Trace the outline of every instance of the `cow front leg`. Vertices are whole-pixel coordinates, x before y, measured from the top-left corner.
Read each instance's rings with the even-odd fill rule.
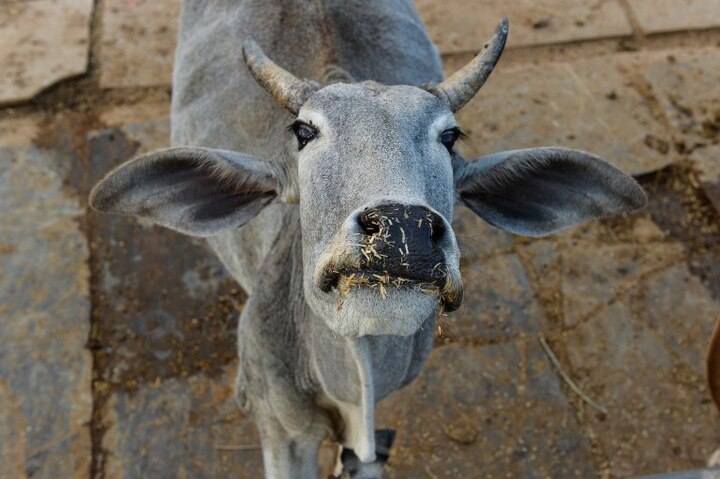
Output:
[[[274,417],[256,417],[256,422],[260,432],[264,467],[266,479],[318,479],[318,451],[323,437],[316,434],[311,434],[290,435],[280,423]]]
[[[375,461],[370,463],[365,463],[361,462],[351,449],[343,449],[338,458],[339,462],[335,469],[341,469],[341,474],[332,479],[382,479],[383,468],[387,464],[391,448],[395,438],[395,430],[389,429],[375,430],[376,457]]]

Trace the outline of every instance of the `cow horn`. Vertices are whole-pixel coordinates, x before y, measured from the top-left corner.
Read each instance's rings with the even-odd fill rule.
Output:
[[[298,78],[282,68],[268,58],[252,37],[250,35],[244,43],[242,51],[245,62],[255,80],[273,97],[278,104],[296,115],[307,99],[318,90],[317,86],[310,82]]]
[[[503,18],[498,25],[493,36],[480,53],[461,69],[431,89],[431,92],[443,100],[453,112],[457,111],[473,98],[485,82],[493,70],[503,51],[507,37],[509,25],[507,18]]]

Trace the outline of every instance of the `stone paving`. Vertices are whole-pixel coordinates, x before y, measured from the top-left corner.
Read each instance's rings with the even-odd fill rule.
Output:
[[[125,0],[105,0],[103,4],[103,25],[99,47],[100,63],[100,87],[105,88],[165,85],[171,83],[175,38],[177,34],[177,21],[180,11],[181,0],[144,0],[129,2]]]
[[[0,477],[72,477],[89,471],[91,439],[87,426],[91,418],[93,398],[91,388],[92,357],[86,345],[90,327],[90,307],[87,239],[79,227],[78,220],[85,212],[79,199],[64,194],[54,161],[79,161],[30,146],[25,148],[0,148],[0,220],[2,227],[0,235],[0,345],[0,419]]]
[[[87,70],[90,44],[90,19],[93,7],[93,0],[14,0],[4,0],[0,5],[0,45],[4,45],[0,51],[0,64],[2,68],[0,75],[0,104],[7,102],[17,102],[28,100],[45,88],[60,80],[83,73]]]
[[[506,70],[500,69],[487,83],[487,89],[457,115],[461,124],[469,125],[472,141],[468,150],[469,155],[477,155],[483,152],[555,144],[582,149],[593,144],[593,153],[608,159],[620,168],[632,174],[640,174],[660,169],[673,161],[670,149],[654,145],[667,136],[663,124],[654,118],[652,110],[633,83],[636,71],[631,66],[635,55],[623,55],[569,63],[561,62]],[[536,112],[540,110],[547,116],[545,121],[539,121]],[[592,123],[575,121],[578,117],[595,119]],[[487,111],[502,112],[502,116],[488,115]]]
[[[704,29],[716,27],[720,21],[720,1],[716,0],[628,0],[628,4],[642,32],[649,33],[671,32],[688,29]]]
[[[416,4],[451,73],[481,46],[503,14],[511,19],[510,49],[483,91],[457,117],[470,138],[462,147],[467,157],[502,149],[555,144],[592,151],[636,176],[649,194],[649,208],[630,217],[591,222],[550,238],[530,241],[495,230],[461,207],[453,223],[463,252],[462,267],[467,289],[465,306],[440,322],[435,349],[417,381],[380,404],[377,426],[399,430],[388,470],[389,478],[528,477],[616,478],[701,467],[720,442],[720,423],[704,383],[704,351],[720,305],[720,6],[719,0],[613,0],[573,1],[417,0]],[[0,478],[120,478],[261,477],[262,463],[256,428],[235,406],[231,387],[236,366],[234,328],[245,297],[202,243],[141,222],[86,211],[87,189],[108,169],[135,154],[167,145],[171,71],[179,0],[0,0],[0,201]],[[329,465],[334,449],[323,447],[321,461]],[[583,391],[585,399],[572,390],[568,377]],[[541,338],[560,362],[559,372]]]
[[[429,0],[418,0],[416,4],[424,19],[427,29],[443,54],[480,50],[487,39],[487,32],[492,32],[500,18],[507,15],[514,30],[508,41],[509,47],[526,46],[614,37],[628,36],[633,33],[631,24],[618,0],[595,0],[588,2],[578,2],[571,0],[520,0],[512,2],[501,0],[485,0],[480,3],[472,0],[451,0],[444,2]]]

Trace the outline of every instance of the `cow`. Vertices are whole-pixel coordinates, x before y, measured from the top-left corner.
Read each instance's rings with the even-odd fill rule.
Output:
[[[445,80],[440,59],[411,0],[186,0],[182,6],[173,80],[170,148],[139,156],[113,170],[91,190],[90,205],[98,211],[137,216],[188,235],[204,238],[249,296],[238,323],[238,369],[236,392],[239,405],[253,417],[259,429],[266,478],[317,478],[319,444],[328,437],[343,445],[343,477],[380,477],[393,434],[374,430],[375,404],[416,378],[432,347],[436,318],[461,306],[463,293],[458,244],[451,225],[455,203],[462,203],[493,226],[518,235],[541,237],[592,218],[634,211],[646,203],[645,193],[631,177],[589,153],[556,147],[503,151],[466,162],[455,145],[464,136],[454,116],[477,93],[499,60],[509,31],[505,18],[478,56]]]

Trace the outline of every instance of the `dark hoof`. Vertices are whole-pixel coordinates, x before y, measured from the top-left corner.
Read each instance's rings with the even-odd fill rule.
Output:
[[[341,455],[341,460],[343,467],[343,473],[338,477],[331,476],[329,479],[371,479],[380,478],[384,465],[388,462],[390,451],[395,439],[396,431],[392,429],[375,430],[376,454],[376,460],[372,463],[362,463],[352,449],[348,449],[344,448]]]
[[[384,465],[386,464],[389,458],[390,450],[394,442],[396,435],[396,431],[392,429],[375,430],[376,452],[376,462],[380,462]]]

